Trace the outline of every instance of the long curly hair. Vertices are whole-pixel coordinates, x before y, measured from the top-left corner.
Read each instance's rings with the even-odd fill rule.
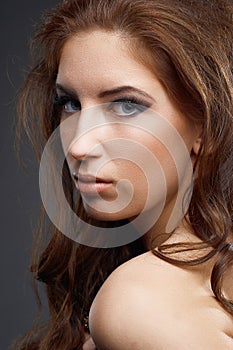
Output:
[[[54,105],[55,93],[55,84],[61,52],[65,42],[71,37],[81,32],[99,29],[122,32],[131,40],[138,43],[138,52],[142,57],[144,47],[150,52],[156,74],[171,99],[183,113],[202,125],[202,142],[195,169],[196,174],[192,199],[187,213],[193,230],[203,243],[186,245],[162,245],[154,247],[154,254],[174,264],[193,265],[201,264],[216,255],[216,262],[211,275],[211,283],[213,292],[219,302],[229,313],[233,314],[233,303],[225,297],[223,286],[224,276],[233,264],[232,208],[233,196],[233,65],[233,0],[66,0],[44,17],[32,43],[32,65],[21,92],[19,103],[19,134],[23,126],[33,143],[39,158],[47,141],[60,122]],[[85,336],[85,320],[92,302],[101,285],[116,267],[146,250],[141,239],[122,247],[101,249],[79,245],[59,232],[51,223],[49,227],[43,225],[45,215],[44,213],[31,265],[35,280],[45,283],[50,313],[49,321],[40,327],[37,323],[16,348],[27,350],[67,350],[82,349]],[[67,164],[64,165],[64,188],[72,208],[76,209],[72,194],[74,189]],[[189,250],[203,253],[193,255],[193,259],[176,259],[175,252]],[[39,241],[44,241],[44,231],[50,232],[43,250]],[[80,215],[86,216],[80,199],[78,208]]]

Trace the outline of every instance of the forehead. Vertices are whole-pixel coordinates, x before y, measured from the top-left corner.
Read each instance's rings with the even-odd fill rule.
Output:
[[[156,79],[154,73],[144,64],[139,60],[133,52],[131,45],[131,41],[117,32],[108,32],[99,30],[99,31],[77,34],[70,38],[65,44],[62,50],[59,66],[58,79],[73,84],[82,85],[83,88],[89,83],[99,82],[99,84],[106,82],[113,83],[117,80],[119,83],[124,82],[124,85],[129,80],[137,84],[148,79]]]
[[[99,31],[86,32],[82,32],[75,35],[68,39],[66,43],[64,44],[61,56],[61,63],[72,58],[77,61],[83,66],[92,63],[100,63],[105,64],[110,57],[113,64],[119,63],[120,57],[124,58],[129,55],[129,40],[127,40],[120,35],[120,33],[114,32],[109,32],[98,30]]]

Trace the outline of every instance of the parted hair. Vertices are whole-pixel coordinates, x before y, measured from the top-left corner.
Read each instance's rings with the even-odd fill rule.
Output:
[[[150,247],[155,255],[173,264],[192,265],[202,264],[216,255],[216,260],[211,277],[211,284],[213,292],[218,301],[229,313],[233,315],[233,302],[224,295],[224,277],[233,265],[232,205],[233,199],[233,41],[233,0],[66,0],[44,17],[33,39],[31,49],[31,66],[19,98],[19,138],[23,127],[32,141],[39,158],[47,141],[54,130],[59,124],[59,112],[54,105],[56,80],[61,52],[65,42],[73,36],[85,31],[91,31],[96,29],[123,33],[132,43],[132,47],[137,47],[138,55],[142,56],[145,49],[150,55],[150,64],[171,99],[183,113],[201,125],[201,146],[194,169],[195,179],[192,197],[187,214],[193,231],[202,243],[185,245],[163,245]],[[84,319],[97,292],[110,273],[118,266],[129,259],[145,251],[141,239],[124,246],[115,248],[95,248],[79,245],[61,233],[52,224],[48,227],[43,225],[45,214],[43,212],[41,225],[31,265],[34,278],[45,284],[50,314],[47,324],[41,325],[35,324],[31,331],[14,346],[18,349],[43,350],[71,350],[82,349],[85,335]],[[73,198],[73,183],[66,163],[64,169],[64,188],[72,209],[77,210]],[[177,259],[176,252],[191,250],[191,258]],[[86,217],[80,197],[78,207],[79,215]],[[39,241],[43,241],[47,229],[46,244],[42,249]]]

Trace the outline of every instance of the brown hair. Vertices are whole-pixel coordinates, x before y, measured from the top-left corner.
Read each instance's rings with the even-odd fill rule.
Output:
[[[192,228],[203,244],[191,247],[162,245],[153,250],[154,254],[172,263],[178,264],[195,265],[208,260],[214,255],[218,256],[211,277],[212,288],[216,297],[229,313],[233,314],[233,304],[223,296],[223,277],[233,263],[232,238],[233,158],[232,134],[233,128],[233,52],[232,48],[233,36],[233,4],[230,0],[67,0],[50,14],[46,16],[34,39],[32,67],[21,93],[19,108],[19,129],[24,126],[40,157],[40,155],[46,142],[58,124],[54,103],[55,93],[54,89],[61,50],[67,39],[81,31],[93,30],[98,28],[111,31],[119,31],[141,44],[141,51],[146,46],[154,62],[155,71],[170,97],[182,111],[202,125],[202,144],[195,170],[197,174],[192,198],[188,212]],[[39,349],[62,350],[81,349],[84,341],[84,326],[83,321],[98,290],[106,278],[116,267],[132,257],[143,252],[145,248],[140,240],[122,247],[109,249],[97,249],[79,245],[67,238],[51,224],[51,238],[42,253],[33,260],[32,267],[35,278],[46,284],[50,313],[50,318],[47,324],[41,328],[37,327],[19,345],[20,349]],[[198,256],[194,259],[181,261],[174,257],[174,250],[196,249],[206,252],[208,246],[208,252]],[[73,189],[70,175],[67,167],[64,171],[66,193],[70,198],[70,205],[74,208],[71,194]],[[81,201],[79,211],[83,211]]]

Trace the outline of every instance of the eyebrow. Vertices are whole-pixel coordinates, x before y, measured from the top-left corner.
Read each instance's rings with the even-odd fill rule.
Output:
[[[108,96],[115,95],[121,93],[130,93],[132,92],[137,93],[144,96],[146,98],[148,98],[154,101],[155,103],[155,100],[149,94],[142,90],[134,87],[128,86],[122,86],[115,88],[101,92],[98,96],[99,98],[103,98]]]
[[[58,83],[57,82],[55,86],[57,91],[58,90],[59,90],[65,93],[75,99],[79,99],[79,98],[76,92],[75,91],[75,90],[65,87],[62,85]]]
[[[103,91],[98,94],[98,98],[102,98],[110,96],[115,95],[122,93],[137,93],[143,96],[148,99],[148,98],[154,102],[155,102],[154,98],[150,95],[144,91],[140,89],[131,86],[125,85],[127,86],[122,86],[118,87],[108,90]],[[76,99],[80,99],[79,98],[75,90],[65,87],[62,85],[58,83],[56,85],[56,89],[60,90]]]

